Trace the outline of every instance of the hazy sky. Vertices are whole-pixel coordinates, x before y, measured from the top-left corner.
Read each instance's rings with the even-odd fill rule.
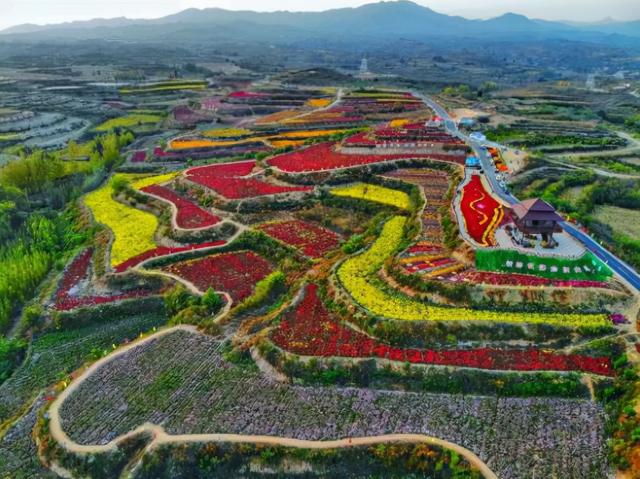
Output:
[[[150,18],[159,17],[191,7],[203,8],[208,7],[218,7],[236,10],[245,9],[264,11],[283,10],[323,10],[331,8],[356,6],[371,2],[366,0],[105,0],[0,0],[0,29],[13,25],[25,23],[57,23],[66,21],[125,16],[131,18]],[[633,20],[640,19],[640,0],[485,0],[481,3],[476,0],[416,0],[421,4],[443,13],[456,14],[472,18],[487,18],[507,12],[521,13],[534,18],[592,21],[610,17],[621,20]]]

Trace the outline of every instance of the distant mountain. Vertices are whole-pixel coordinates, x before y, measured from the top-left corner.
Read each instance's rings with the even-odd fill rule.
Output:
[[[190,9],[158,19],[151,20],[118,18],[73,22],[55,25],[38,26],[29,24],[12,27],[0,32],[0,38],[12,38],[40,40],[53,39],[111,39],[127,41],[149,41],[197,43],[221,39],[241,41],[292,41],[328,39],[335,41],[368,38],[380,40],[388,38],[427,39],[437,37],[454,38],[458,37],[511,38],[515,36],[548,39],[556,38],[574,40],[599,38],[604,41],[610,36],[640,37],[640,22],[607,22],[583,25],[537,20],[510,13],[488,20],[473,20],[442,14],[409,1],[402,0],[369,4],[355,8],[343,8],[317,12],[273,12],[231,11],[218,8]]]
[[[25,24],[11,27],[1,31],[0,34],[11,34],[34,33],[49,30],[60,30],[89,29],[103,27],[115,28],[135,24],[145,20],[134,20],[123,17],[109,19],[95,19],[84,21],[79,21],[67,22],[59,24],[45,25]]]

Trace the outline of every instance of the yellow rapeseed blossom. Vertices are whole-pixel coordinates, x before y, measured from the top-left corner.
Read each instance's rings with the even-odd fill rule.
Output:
[[[403,229],[406,221],[404,217],[396,216],[385,224],[380,236],[368,251],[344,262],[338,270],[338,278],[356,302],[374,314],[392,319],[405,320],[454,321],[489,321],[513,323],[543,323],[568,326],[603,326],[607,324],[607,317],[603,314],[528,313],[516,313],[437,306],[424,303],[399,293],[383,288],[376,276],[385,259],[394,254],[403,240]]]
[[[155,248],[154,234],[158,226],[158,220],[153,214],[136,209],[118,202],[112,198],[112,186],[109,183],[85,196],[84,202],[91,210],[96,221],[106,226],[112,231],[114,238],[111,250],[111,265],[116,266],[138,255]],[[168,181],[174,177],[176,173],[146,177],[138,175],[116,175],[131,181],[132,187],[138,189],[154,184],[162,183]]]
[[[310,99],[307,101],[307,105],[314,108],[322,108],[327,106],[331,104],[333,100],[329,98],[319,98],[315,99]]]
[[[129,175],[119,175],[131,182],[132,188],[139,190],[148,186],[165,183],[175,178],[178,174],[178,172],[165,173],[167,174],[151,176]]]
[[[388,125],[392,128],[400,128],[406,125],[411,122],[407,119],[393,119]]]
[[[215,138],[221,138],[238,137],[251,135],[253,131],[242,128],[223,128],[221,129],[214,129],[203,131],[202,134],[203,136]]]
[[[144,124],[154,124],[163,120],[163,117],[159,115],[149,114],[131,114],[121,117],[110,119],[97,126],[94,130],[99,131],[109,131],[115,128],[122,127],[132,127]]]
[[[412,206],[409,196],[404,192],[372,184],[360,183],[348,186],[335,188],[331,190],[331,194],[338,196],[362,199],[392,206],[402,209],[408,209]]]

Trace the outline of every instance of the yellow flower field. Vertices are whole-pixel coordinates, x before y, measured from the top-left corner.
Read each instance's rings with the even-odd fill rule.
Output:
[[[407,119],[393,119],[388,125],[392,128],[400,128],[410,123],[411,122]]]
[[[107,227],[112,231],[114,238],[111,251],[111,265],[116,266],[138,255],[155,248],[154,234],[158,226],[158,220],[153,214],[121,204],[112,198],[112,185],[108,183],[102,187],[86,195],[84,199],[86,206],[90,208],[96,221]],[[139,189],[154,184],[162,183],[168,181],[174,177],[175,173],[141,178],[140,175],[115,175],[132,181],[132,188]]]
[[[544,323],[565,326],[605,326],[608,322],[605,314],[526,313],[516,313],[481,310],[474,310],[466,308],[450,308],[426,304],[406,296],[399,292],[384,291],[372,280],[386,258],[394,254],[402,241],[406,218],[397,216],[385,224],[380,236],[368,251],[344,262],[338,270],[338,278],[356,302],[374,314],[392,319],[405,320],[456,321],[489,321],[515,323]]]
[[[327,106],[331,104],[333,100],[328,98],[319,98],[315,99],[311,99],[307,101],[307,105],[314,108],[322,108]]]
[[[203,136],[214,138],[221,138],[238,137],[250,135],[254,132],[243,128],[223,128],[221,129],[216,129],[206,130],[202,132]]]
[[[396,207],[402,209],[410,209],[411,203],[409,196],[404,192],[372,184],[360,183],[348,186],[335,188],[331,190],[331,194],[342,197],[347,197],[361,199],[375,202]]]
[[[281,138],[315,138],[325,136],[330,136],[336,134],[342,133],[346,130],[342,129],[331,129],[327,130],[299,130],[281,133],[277,136]]]
[[[175,178],[179,173],[177,172],[172,172],[164,174],[153,176],[144,176],[132,174],[125,174],[117,175],[124,178],[131,182],[132,189],[140,190],[148,186],[165,183]]]
[[[150,114],[132,114],[121,117],[110,119],[97,126],[94,130],[102,132],[109,131],[115,128],[122,127],[132,127],[144,124],[154,124],[163,120],[162,116]]]
[[[305,144],[305,140],[272,140],[268,142],[275,148],[296,147],[302,146]]]

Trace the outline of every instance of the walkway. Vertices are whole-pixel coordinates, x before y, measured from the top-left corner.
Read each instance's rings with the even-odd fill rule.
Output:
[[[346,438],[322,441],[311,441],[292,438],[259,435],[213,434],[170,435],[160,426],[150,423],[146,423],[132,431],[118,437],[103,445],[83,445],[75,442],[65,433],[61,424],[60,409],[65,400],[72,394],[94,373],[99,369],[132,349],[178,330],[197,331],[193,326],[182,325],[165,329],[124,346],[93,364],[66,388],[51,405],[49,412],[50,420],[49,427],[51,436],[60,446],[73,453],[84,454],[96,454],[116,451],[122,441],[145,432],[151,434],[153,438],[147,449],[151,449],[161,444],[178,444],[212,442],[248,443],[308,449],[331,449],[370,445],[391,442],[416,443],[422,442],[452,450],[464,457],[471,464],[478,468],[486,479],[498,479],[497,475],[473,452],[459,445],[434,437],[418,434],[394,434],[368,437]]]

